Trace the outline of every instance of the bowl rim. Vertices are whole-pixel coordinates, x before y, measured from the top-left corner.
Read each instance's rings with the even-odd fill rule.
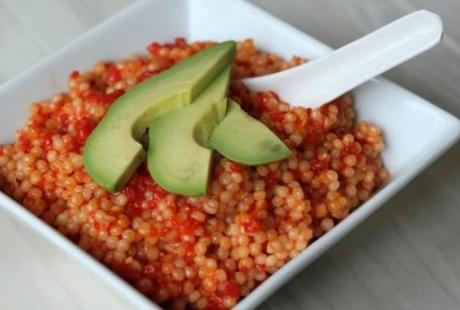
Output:
[[[265,299],[313,261],[380,207],[424,169],[448,149],[460,138],[460,121],[455,117],[422,98],[395,84],[383,78],[372,79],[372,83],[382,83],[411,96],[421,104],[429,106],[451,123],[454,131],[447,140],[434,142],[431,146],[432,151],[422,155],[411,167],[396,179],[392,180],[377,192],[373,196],[326,234],[312,243],[298,255],[292,259],[244,298],[238,302],[234,309],[251,309],[262,303]],[[14,219],[18,220],[48,240],[76,261],[91,271],[109,287],[121,294],[125,299],[140,309],[161,309],[158,305],[146,297],[103,264],[91,256],[53,228],[34,215],[7,195],[0,191],[0,204]],[[63,47],[57,50],[26,70],[0,85],[0,93],[18,82],[24,77],[46,65],[50,61],[57,56],[75,47],[83,40],[103,28],[107,27],[116,20],[130,14],[149,0],[141,0],[130,4]],[[293,34],[305,38],[321,53],[331,50],[327,45],[256,6],[243,0],[231,0],[241,6],[261,16],[278,27],[285,28]],[[190,6],[191,0],[186,0]]]

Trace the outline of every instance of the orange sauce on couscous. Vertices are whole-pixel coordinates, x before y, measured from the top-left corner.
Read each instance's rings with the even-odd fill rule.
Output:
[[[112,194],[97,185],[85,172],[82,161],[82,148],[88,136],[115,100],[135,84],[170,67],[176,62],[209,46],[210,42],[188,43],[180,37],[172,44],[151,43],[148,47],[148,54],[118,61],[97,63],[92,71],[82,73],[75,71],[69,75],[69,92],[56,95],[52,99],[33,104],[30,117],[24,127],[18,131],[16,143],[0,146],[0,189],[15,199],[156,302],[167,308],[225,309],[231,307],[308,246],[311,242],[331,229],[365,201],[388,180],[389,175],[383,166],[381,156],[384,145],[379,128],[365,122],[356,122],[351,98],[345,95],[315,110],[291,106],[272,92],[251,93],[239,82],[240,78],[277,72],[303,63],[298,57],[286,62],[274,54],[259,51],[250,39],[238,43],[230,96],[248,112],[266,124],[292,149],[292,155],[285,160],[255,167],[241,165],[216,155],[208,195],[204,197],[186,197],[170,194],[158,186],[142,165],[122,192]]]

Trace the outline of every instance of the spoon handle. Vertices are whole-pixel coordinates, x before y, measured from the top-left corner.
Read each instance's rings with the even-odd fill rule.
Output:
[[[399,19],[319,59],[297,67],[275,74],[255,78],[245,79],[244,83],[252,90],[273,90],[284,100],[292,104],[315,108],[336,98],[368,80],[373,78],[419,54],[431,48],[441,40],[442,34],[442,23],[438,15],[424,10],[420,10]]]

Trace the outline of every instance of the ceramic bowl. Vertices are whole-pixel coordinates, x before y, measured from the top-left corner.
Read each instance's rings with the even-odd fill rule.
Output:
[[[51,96],[66,89],[68,74],[75,69],[84,71],[91,68],[97,60],[122,58],[134,53],[144,53],[146,45],[152,41],[170,41],[179,36],[191,41],[200,40],[217,40],[253,38],[259,48],[277,53],[285,57],[296,55],[310,59],[314,59],[328,53],[331,49],[315,39],[242,0],[147,0],[138,1],[33,67],[0,87],[0,143],[12,142],[15,130],[23,126],[31,103]],[[383,131],[387,147],[383,154],[385,164],[392,176],[391,181],[358,209],[329,232],[312,244],[254,290],[237,305],[235,309],[252,309],[264,301],[267,297],[293,277],[375,211],[446,150],[460,137],[460,121],[431,103],[384,79],[377,78],[354,90],[358,119],[366,120],[379,126]],[[9,215],[24,225],[25,229],[41,236],[55,245],[49,248],[64,252],[76,262],[76,272],[93,273],[98,285],[108,288],[109,293],[103,297],[121,296],[131,305],[140,309],[150,309],[158,307],[102,265],[10,198],[0,192],[0,212]]]

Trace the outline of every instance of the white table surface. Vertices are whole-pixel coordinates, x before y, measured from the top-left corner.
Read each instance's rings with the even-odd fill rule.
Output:
[[[429,309],[460,310],[460,142],[454,147],[381,209],[314,264],[310,266],[262,305],[261,309],[351,309]],[[460,1],[456,0],[321,0],[252,0],[257,4],[330,45],[337,47],[417,8],[427,8],[439,13],[444,20],[446,31],[442,44],[426,54],[390,72],[388,77],[460,117],[460,24],[457,20],[460,12]],[[4,216],[0,218],[0,309],[127,309],[131,307],[121,298],[103,298],[109,294],[105,287],[101,287],[64,256],[42,254],[55,251],[46,241],[38,239],[11,219]],[[0,0],[0,84],[25,69],[122,8],[131,1],[124,0]]]

